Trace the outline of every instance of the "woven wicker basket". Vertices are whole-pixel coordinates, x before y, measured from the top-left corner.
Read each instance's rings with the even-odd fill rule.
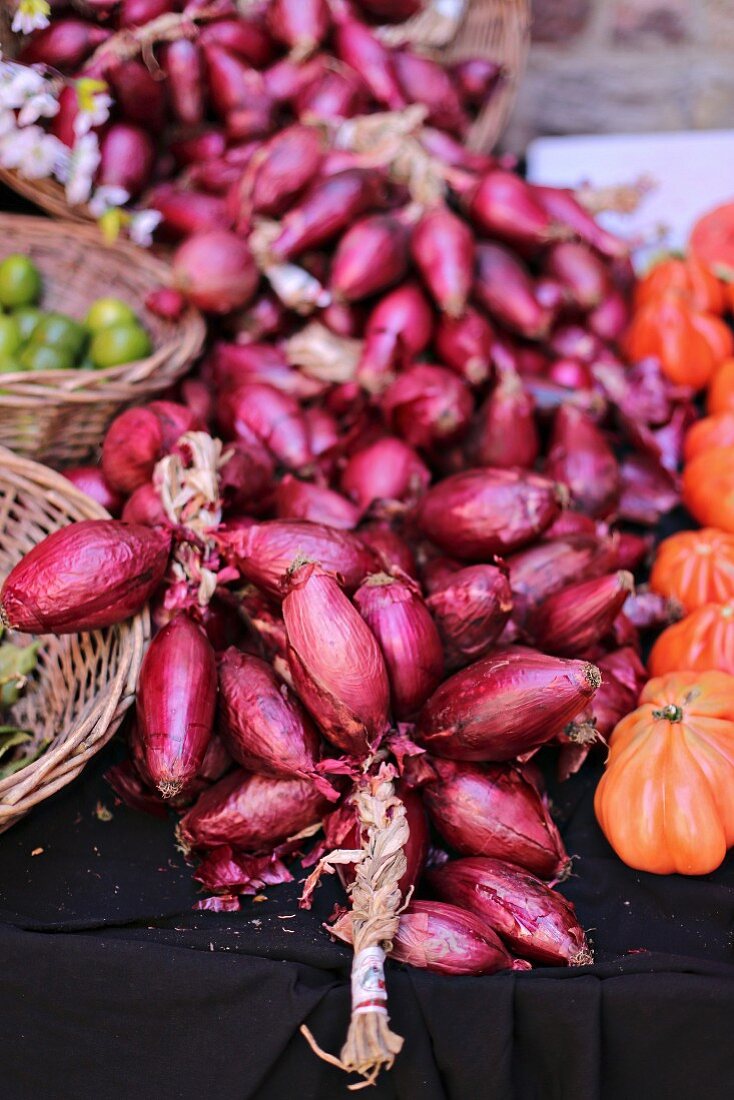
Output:
[[[11,723],[32,733],[34,745],[51,742],[41,756],[14,775],[0,780],[0,831],[5,830],[31,808],[72,781],[91,758],[113,735],[134,698],[137,679],[150,627],[147,610],[125,624],[88,634],[41,637],[38,667],[17,704],[9,711]],[[0,583],[15,563],[48,533],[73,521],[107,517],[107,513],[58,474],[0,447]],[[29,637],[20,635],[12,639],[27,645]]]
[[[107,425],[122,408],[146,400],[170,387],[185,371],[202,348],[206,326],[198,312],[190,308],[176,324],[161,319],[144,309],[143,302],[148,292],[167,280],[168,268],[143,250],[128,244],[105,245],[95,227],[58,223],[42,218],[0,214],[0,259],[13,252],[28,253],[37,264],[44,278],[43,306],[81,318],[92,300],[108,292],[130,303],[150,333],[154,351],[147,359],[97,371],[81,370],[7,373],[0,377],[0,443],[20,454],[39,459],[57,467],[79,462],[99,448]]]
[[[423,52],[449,62],[455,62],[471,57],[486,57],[501,63],[505,70],[505,78],[471,127],[466,143],[473,149],[488,152],[496,143],[509,116],[526,63],[530,37],[530,0],[426,0],[426,10],[402,25],[382,28],[380,33],[384,41],[397,45],[407,43]],[[71,207],[66,203],[63,188],[53,180],[28,180],[0,167],[0,180],[24,197],[57,218],[88,224],[90,217],[83,206]],[[0,42],[6,55],[12,56],[15,43],[0,9]]]

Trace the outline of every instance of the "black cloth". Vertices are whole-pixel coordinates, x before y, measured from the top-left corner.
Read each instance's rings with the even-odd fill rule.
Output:
[[[298,883],[265,890],[267,901],[245,900],[241,913],[221,914],[191,910],[198,895],[186,862],[175,846],[173,825],[118,805],[101,774],[120,750],[114,745],[99,755],[76,782],[0,837],[0,1058],[3,1100],[198,1100],[202,1095],[250,1100],[328,1100],[347,1097],[350,1078],[314,1057],[297,1029],[306,1021],[324,1048],[338,1053],[348,1021],[350,952],[331,941],[321,926],[341,894],[332,879],[320,889],[310,914],[297,910]],[[734,953],[731,940],[734,891],[734,857],[706,879],[648,876],[623,867],[593,821],[592,797],[599,766],[593,765],[551,793],[569,852],[578,855],[577,875],[563,885],[596,949],[596,965],[578,969],[545,968],[480,978],[450,978],[389,964],[388,983],[392,1024],[406,1042],[393,1070],[368,1094],[378,1100],[636,1100],[644,1098],[729,1100],[734,1093]]]

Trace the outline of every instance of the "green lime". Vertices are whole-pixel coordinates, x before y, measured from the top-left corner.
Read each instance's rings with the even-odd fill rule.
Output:
[[[11,254],[0,263],[0,303],[4,306],[11,307],[35,304],[40,297],[42,288],[41,277],[37,268],[27,256],[20,254]]]
[[[12,315],[16,321],[19,328],[22,342],[28,341],[31,337],[42,315],[40,310],[33,306],[24,306],[13,311]]]
[[[12,356],[18,349],[22,342],[21,333],[17,322],[14,317],[3,315],[0,318],[0,356]]]
[[[96,368],[106,368],[142,359],[151,353],[151,344],[147,333],[138,325],[118,325],[100,331],[93,336],[89,351],[89,355]]]
[[[67,348],[60,346],[52,346],[34,343],[29,343],[20,353],[18,358],[23,368],[33,371],[50,371],[71,369],[75,366],[73,353]]]
[[[74,359],[80,356],[85,346],[87,339],[87,333],[81,324],[66,315],[61,313],[49,312],[41,315],[31,337],[31,343],[63,348],[69,351]]]
[[[85,318],[85,324],[94,333],[113,326],[126,325],[138,325],[138,319],[130,306],[119,298],[108,296],[94,300],[91,305]]]
[[[2,355],[0,358],[0,373],[10,373],[21,372],[26,369],[20,362],[19,359],[8,355]]]

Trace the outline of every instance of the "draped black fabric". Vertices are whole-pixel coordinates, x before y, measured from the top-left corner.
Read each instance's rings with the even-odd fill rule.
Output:
[[[297,910],[298,883],[267,889],[267,901],[245,900],[241,913],[221,914],[191,910],[197,895],[188,865],[175,846],[172,824],[119,806],[101,775],[119,748],[106,749],[71,787],[49,800],[0,839],[0,1058],[3,1100],[131,1100],[195,1100],[203,1095],[251,1100],[328,1100],[347,1097],[349,1078],[314,1057],[297,1029],[306,1021],[324,1048],[338,1053],[349,1017],[349,950],[329,940],[321,926],[341,894],[332,880],[320,889],[312,912]],[[396,1065],[369,1094],[379,1100],[635,1100],[643,1098],[729,1100],[734,1092],[734,950],[731,939],[734,902],[734,857],[708,878],[660,877],[633,872],[619,863],[592,818],[592,794],[598,771],[592,766],[551,793],[569,851],[578,856],[577,874],[564,885],[595,945],[596,964],[580,969],[544,969],[479,978],[449,978],[388,964],[391,1021],[406,1043]]]

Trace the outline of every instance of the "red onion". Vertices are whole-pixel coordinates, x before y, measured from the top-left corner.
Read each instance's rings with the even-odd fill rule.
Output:
[[[531,185],[532,195],[545,211],[549,217],[568,228],[603,255],[609,258],[626,257],[629,252],[629,245],[625,242],[604,230],[587,210],[578,202],[572,190],[547,186]]]
[[[105,479],[112,488],[126,497],[139,486],[151,480],[155,465],[161,456],[163,447],[163,435],[161,422],[149,408],[142,407],[126,410],[113,420],[106,432],[102,453],[102,467]]]
[[[267,21],[270,32],[275,39],[290,50],[290,55],[294,60],[302,61],[309,57],[323,42],[330,30],[330,10],[326,0],[272,0],[267,10]]]
[[[294,569],[289,576],[290,588],[283,602],[283,614],[288,640],[288,660],[296,691],[326,737],[340,749],[356,756],[362,755],[380,740],[387,728],[390,690],[388,676],[381,650],[374,636],[332,575],[323,571],[319,566],[311,563]]]
[[[341,70],[334,71],[327,69],[319,74],[316,79],[302,85],[295,98],[295,108],[299,118],[307,120],[351,118],[365,111],[368,94],[366,85],[353,71],[345,67]]]
[[[626,618],[636,628],[641,631],[654,629],[659,630],[683,618],[684,609],[681,603],[675,598],[669,598],[645,589],[639,589],[628,596],[623,605],[623,611]]]
[[[319,758],[319,735],[297,699],[277,677],[268,663],[230,646],[221,656],[218,663],[219,683],[219,729],[228,751],[238,764],[254,772],[279,777],[308,777],[313,773]]]
[[[619,503],[619,515],[628,521],[645,525],[656,526],[664,515],[678,505],[680,501],[679,493],[675,479],[656,462],[648,457],[632,454],[624,459],[620,468],[622,487]]]
[[[81,491],[99,504],[113,516],[119,515],[123,504],[122,496],[108,484],[101,469],[96,466],[87,465],[66,469],[62,471],[65,477]]]
[[[554,244],[545,259],[545,271],[565,287],[573,303],[581,310],[591,310],[600,304],[611,287],[607,265],[585,244],[571,241],[565,241]]]
[[[559,833],[541,796],[518,768],[508,765],[480,766],[433,759],[431,763],[439,777],[423,788],[425,806],[436,828],[450,846],[462,855],[483,856],[509,861],[545,879],[567,876],[570,862]]]
[[[268,67],[263,73],[266,90],[274,99],[281,103],[296,101],[300,93],[317,82],[328,68],[328,58],[324,55],[319,55],[304,62],[297,62],[288,57],[281,58]]]
[[[536,409],[539,414],[547,414],[556,412],[565,405],[571,405],[581,411],[588,413],[593,419],[601,419],[606,411],[606,404],[604,398],[599,393],[587,390],[574,391],[549,381],[533,377],[525,376],[524,383],[527,392],[534,398]]]
[[[285,308],[278,298],[270,292],[266,292],[259,295],[246,309],[244,313],[238,320],[237,340],[241,344],[261,341],[267,338],[281,335],[287,326],[289,318]]]
[[[465,102],[474,107],[480,108],[485,105],[503,78],[503,71],[501,66],[495,61],[482,57],[474,57],[465,59],[453,65],[452,72],[460,94]]]
[[[360,510],[342,495],[328,488],[299,480],[287,474],[278,484],[275,493],[277,518],[286,519],[305,520],[344,530],[352,530],[359,521]]]
[[[298,833],[317,822],[328,806],[328,802],[310,779],[292,778],[275,778],[249,773],[238,769],[206,790],[181,820],[179,833],[183,843],[192,848],[209,848],[225,844],[248,851],[269,851],[279,842]]]
[[[361,510],[365,511],[376,501],[403,501],[416,499],[428,486],[431,478],[430,472],[416,453],[408,444],[394,437],[384,437],[353,454],[348,460],[341,476],[341,487],[345,494],[355,501]]]
[[[443,368],[427,364],[416,364],[400,374],[382,396],[381,407],[388,425],[411,446],[429,449],[436,445],[453,439],[460,435],[468,425],[473,409],[472,396],[465,383],[454,373]]]
[[[620,471],[615,455],[600,430],[585,413],[569,405],[564,405],[556,413],[545,470],[548,476],[568,486],[573,504],[583,512],[597,518],[608,516],[616,507],[620,491]]]
[[[201,162],[222,157],[226,149],[226,138],[220,129],[204,129],[191,136],[183,137],[171,142],[169,146],[170,151],[179,165],[195,165]]]
[[[420,142],[429,153],[448,166],[463,169],[468,172],[485,173],[494,167],[496,163],[493,158],[470,149],[449,134],[442,130],[424,126],[420,132]]]
[[[230,406],[226,393],[236,391],[239,387],[262,383],[298,400],[305,400],[322,395],[326,384],[292,367],[281,349],[271,345],[251,342],[247,344],[216,344],[212,358],[214,380],[217,387],[225,392],[225,396],[219,403],[219,420],[225,431],[232,432],[236,409]]]
[[[619,720],[636,707],[640,693],[647,677],[646,670],[634,648],[623,647],[599,658],[598,667],[602,675],[602,683],[596,695],[587,708],[571,723],[566,727],[564,733],[573,741],[581,733],[590,730],[606,741]]]
[[[365,343],[358,370],[358,378],[361,384],[371,391],[381,390],[387,384],[398,366],[423,351],[430,341],[433,325],[432,311],[423,293],[414,283],[407,283],[389,294],[379,302],[371,314],[365,330]]]
[[[341,238],[332,261],[331,278],[331,289],[337,301],[351,301],[365,298],[380,292],[401,279],[405,274],[408,262],[408,230],[399,218],[389,214],[372,215],[354,223]]]
[[[393,715],[399,719],[408,718],[418,710],[438,685],[443,675],[443,653],[438,631],[416,584],[407,577],[399,578],[383,573],[372,574],[355,594],[354,600],[360,613],[377,640],[384,658],[390,683]]]
[[[410,577],[416,578],[417,573],[417,567],[411,550],[407,543],[384,521],[377,521],[360,527],[359,536],[363,543],[374,552],[381,568],[386,572],[392,573],[396,569]]]
[[[332,302],[320,311],[319,318],[333,334],[349,338],[357,338],[362,334],[367,314],[365,303]]]
[[[401,914],[399,927],[389,956],[396,961],[443,974],[454,975],[473,975],[492,974],[500,970],[517,968],[499,939],[480,919],[451,904],[427,901],[415,901]]]
[[[622,335],[628,326],[630,318],[630,312],[624,297],[617,289],[610,289],[596,307],[588,316],[587,321],[589,328],[599,339],[612,343],[616,342]]]
[[[409,49],[393,51],[392,61],[399,85],[406,99],[412,103],[419,103],[428,109],[427,122],[441,129],[461,136],[465,132],[469,121],[454,83],[447,69],[436,61],[413,52]]]
[[[574,359],[590,364],[599,356],[602,350],[601,341],[580,324],[563,324],[556,327],[550,336],[548,343],[549,348],[556,356]]]
[[[559,510],[558,487],[549,480],[525,471],[476,468],[451,476],[429,489],[418,507],[418,522],[423,533],[447,553],[465,560],[485,560],[494,554],[513,551],[535,539],[557,516]]]
[[[242,436],[246,440],[252,432],[267,448],[279,463],[294,471],[309,466],[313,458],[310,450],[307,427],[298,402],[287,394],[269,385],[261,383],[249,383],[241,386],[221,397],[218,406],[219,419],[227,435]]]
[[[322,140],[315,128],[295,125],[287,128],[271,138],[252,162],[252,172],[243,177],[242,198],[250,203],[252,211],[259,214],[274,216],[282,215],[292,202],[315,177],[323,156]]]
[[[453,670],[478,659],[488,652],[500,636],[512,609],[512,596],[506,571],[495,565],[477,565],[458,570],[433,587],[427,601],[428,608],[435,618],[444,647],[447,668]]]
[[[137,756],[143,765],[145,775],[166,799],[178,795],[198,774],[212,733],[217,693],[217,676],[214,652],[202,629],[183,614],[179,614],[155,636],[144,657],[138,682],[136,708],[139,745]]]
[[[120,27],[130,27],[141,26],[162,15],[172,10],[174,6],[173,0],[122,0],[119,6],[118,21]]]
[[[435,336],[435,348],[440,361],[455,371],[471,385],[479,385],[488,379],[492,371],[492,351],[494,340],[494,332],[488,320],[476,310],[468,306],[460,318],[453,318],[444,313],[440,318]]]
[[[595,667],[582,661],[564,660],[521,647],[494,652],[455,674],[445,681],[426,703],[419,718],[416,738],[431,751],[455,760],[507,760],[536,748],[547,741],[584,708],[599,686],[600,676]]]
[[[139,127],[120,122],[112,124],[101,139],[100,147],[101,159],[97,179],[98,185],[123,188],[132,198],[138,196],[150,179],[152,171],[155,151],[150,135]]]
[[[353,591],[375,567],[374,557],[355,535],[348,532],[305,521],[287,520],[274,520],[250,526],[246,531],[232,533],[222,541],[234,551],[237,565],[243,577],[272,595],[281,595],[281,582],[298,558],[316,562],[325,570],[338,574],[343,578],[346,589]]]
[[[207,72],[210,101],[215,113],[225,119],[234,112],[247,110],[253,105],[258,105],[263,99],[268,104],[272,103],[265,90],[261,74],[252,69],[236,56],[218,44],[208,41],[202,47]]]
[[[178,321],[186,310],[186,300],[180,293],[172,288],[160,287],[148,294],[145,299],[145,307],[152,313],[159,317],[169,321]]]
[[[632,571],[636,570],[651,558],[655,544],[654,535],[638,535],[627,531],[618,533],[617,542],[617,563],[620,568]]]
[[[338,443],[339,429],[335,418],[326,410],[314,406],[304,410],[304,417],[306,422],[310,448],[313,455],[317,457],[322,455]]]
[[[167,183],[154,189],[149,198],[149,206],[159,211],[163,218],[162,229],[167,237],[176,238],[187,237],[191,234],[216,230],[226,230],[231,224],[231,218],[227,211],[225,202],[221,197],[190,191],[178,190]]]
[[[173,448],[183,434],[189,431],[197,430],[201,427],[195,415],[189,407],[178,402],[162,400],[149,402],[147,409],[155,415],[161,427],[162,441],[162,450],[167,453]]]
[[[280,234],[270,246],[270,254],[275,261],[285,261],[307,249],[315,248],[328,242],[375,202],[378,195],[378,179],[375,173],[363,169],[353,168],[316,181],[298,205],[290,209],[282,219]]]
[[[267,448],[253,435],[245,439],[239,439],[227,445],[226,451],[231,452],[231,456],[219,472],[219,487],[224,507],[226,513],[244,511],[254,514],[261,514],[262,509],[270,506],[274,481],[275,463]]]
[[[169,816],[166,804],[160,796],[149,788],[140,775],[131,759],[125,759],[119,764],[114,765],[104,773],[104,777],[116,795],[126,807],[166,820]]]
[[[199,41],[203,46],[216,45],[222,47],[245,61],[250,65],[258,69],[269,63],[273,55],[273,43],[269,36],[261,26],[253,20],[238,18],[218,20],[202,25],[199,30]]]
[[[170,109],[176,122],[189,126],[196,126],[202,123],[205,115],[204,74],[203,58],[198,44],[185,38],[181,38],[166,45],[162,57],[162,66],[166,75]]]
[[[35,32],[26,42],[17,59],[24,65],[38,64],[47,65],[53,68],[73,72],[79,67],[92,51],[102,44],[110,35],[110,31],[86,21],[74,18],[55,18],[51,24]]]
[[[608,538],[599,538],[596,533],[572,532],[548,540],[512,555],[507,561],[510,571],[510,583],[514,602],[513,619],[523,626],[529,616],[546,598],[575,582],[600,577],[614,569],[618,563],[616,542]]]
[[[503,372],[495,388],[474,417],[468,449],[471,461],[477,465],[504,468],[518,467],[532,470],[540,450],[540,442],[534,414],[535,410],[533,399],[527,394],[518,375],[514,372]]]
[[[481,243],[476,247],[477,265],[474,294],[494,319],[521,335],[531,339],[542,339],[547,332],[551,318],[548,310],[541,306],[536,297],[533,281],[522,263],[507,249],[495,244]]]
[[[595,537],[606,534],[606,527],[591,518],[580,513],[563,510],[551,526],[544,531],[542,537],[543,541],[579,534],[588,535]]]
[[[109,78],[116,104],[125,121],[158,134],[163,128],[166,120],[166,99],[165,90],[162,83],[154,79],[146,66],[138,60],[132,59],[118,64],[111,72]]]
[[[76,139],[76,134],[74,126],[79,110],[76,88],[70,85],[65,85],[61,90],[58,96],[58,112],[50,122],[50,132],[69,148],[74,146]],[[99,132],[95,128],[95,133]]]
[[[429,882],[440,898],[450,898],[453,903],[471,912],[489,925],[514,952],[545,965],[589,965],[593,960],[583,930],[579,924],[572,904],[534,875],[508,862],[479,856],[450,861],[430,873]]]
[[[571,358],[562,358],[554,361],[547,370],[547,376],[550,381],[571,390],[590,390],[594,384],[594,377],[588,365]]]
[[[634,586],[632,575],[626,571],[619,572],[572,584],[546,597],[543,603],[532,613],[528,627],[535,644],[560,655],[586,655],[605,636]]]
[[[0,591],[0,618],[7,627],[25,633],[74,633],[99,629],[124,621],[140,611],[163,577],[168,561],[170,546],[170,533],[112,520],[84,520],[54,531],[39,543],[18,562],[7,576]]]
[[[246,242],[225,230],[213,230],[208,232],[196,233],[178,247],[173,257],[172,264],[177,287],[201,310],[216,313],[227,313],[248,303],[254,295],[260,277]]]
[[[136,488],[125,504],[121,515],[124,522],[152,527],[171,524],[166,514],[157,491],[151,482],[146,482]]]
[[[470,216],[479,229],[494,237],[498,237],[522,244],[532,244],[543,243],[551,239],[557,231],[552,219],[535,197],[532,187],[514,172],[493,169],[482,177],[469,205]]]
[[[474,260],[474,245],[472,232],[464,221],[445,207],[435,207],[425,213],[413,231],[411,242],[411,252],[417,267],[438,307],[451,317],[458,318],[463,314],[472,285]]]
[[[346,15],[341,17],[334,33],[334,49],[339,60],[354,69],[368,87],[371,94],[376,101],[391,110],[399,110],[406,106],[406,101],[401,90],[394,70],[391,54],[368,28],[350,17]]]

